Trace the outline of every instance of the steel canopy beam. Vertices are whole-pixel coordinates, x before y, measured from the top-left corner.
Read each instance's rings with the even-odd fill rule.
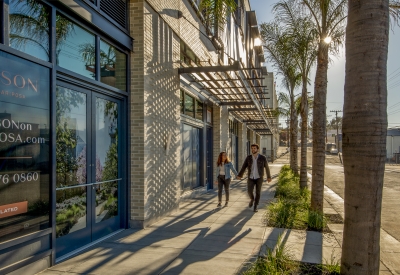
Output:
[[[212,82],[227,81],[229,82],[234,81],[239,81],[242,79],[220,79],[208,80],[204,80],[200,79],[202,80],[194,80],[189,82]],[[265,78],[248,78],[245,80],[254,80],[263,79]]]
[[[232,65],[224,66],[214,66],[194,67],[188,67],[178,68],[178,74],[191,73],[205,73],[218,72],[237,71],[240,69],[240,65],[239,61],[235,61]]]
[[[254,105],[253,101],[236,101],[228,102],[224,101],[226,102],[221,102],[220,105],[223,106],[230,106],[247,105]]]
[[[241,122],[246,123],[265,123],[265,121],[263,120],[244,120]]]
[[[228,112],[234,112],[249,111],[258,111],[258,109],[256,108],[243,108],[239,109],[228,109]]]
[[[233,86],[231,87],[223,87],[213,88],[209,87],[211,88],[205,88],[207,89],[211,89],[209,90],[214,89],[224,89],[239,88],[246,88],[242,86],[236,87],[237,86]],[[266,86],[252,86],[256,88],[263,87],[268,87]]]
[[[253,129],[253,131],[260,132],[270,132],[272,131],[268,128],[266,129]]]

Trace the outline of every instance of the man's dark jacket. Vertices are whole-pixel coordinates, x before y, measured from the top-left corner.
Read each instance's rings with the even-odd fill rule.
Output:
[[[260,178],[263,178],[264,176],[264,167],[267,172],[267,178],[271,178],[271,176],[268,164],[266,157],[260,154],[259,154],[257,159],[257,163],[258,171]],[[247,167],[248,176],[249,178],[251,174],[251,170],[253,162],[253,157],[254,156],[250,155],[248,156],[247,156],[239,173],[238,172],[238,177],[242,177]]]

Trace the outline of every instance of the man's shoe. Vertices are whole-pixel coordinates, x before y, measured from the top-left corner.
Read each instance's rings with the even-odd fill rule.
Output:
[[[221,202],[219,202],[217,206],[217,207],[221,207]]]
[[[249,204],[249,208],[251,208],[253,206],[253,202],[255,201],[251,200]]]
[[[254,208],[254,212],[258,212],[257,206],[255,204]]]

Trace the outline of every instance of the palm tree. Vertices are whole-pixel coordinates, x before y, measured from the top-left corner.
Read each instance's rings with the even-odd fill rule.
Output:
[[[281,32],[282,29],[277,22],[272,22],[270,23],[262,23],[260,26],[260,34],[264,44],[264,48],[267,54],[267,58],[274,66],[278,71],[279,74],[283,75],[283,85],[289,93],[290,103],[290,168],[296,173],[298,173],[297,139],[298,121],[295,108],[295,100],[294,91],[300,84],[301,76],[297,67],[292,60],[294,59],[293,52],[293,45],[290,41],[288,33]]]
[[[339,46],[344,42],[345,25],[345,21],[347,17],[347,0],[299,0],[303,5],[310,16],[314,21],[317,27],[318,41],[317,67],[314,86],[313,136],[312,183],[312,191],[311,206],[313,210],[323,212],[323,207],[324,176],[325,164],[325,145],[326,117],[327,76],[329,57],[329,51],[337,53]]]
[[[283,117],[287,119],[289,119],[290,115],[290,106],[291,108],[290,98],[288,94],[286,93],[279,92],[277,96],[278,107],[277,108],[273,110],[272,115],[276,117]],[[287,147],[289,143],[287,142],[289,141],[288,134],[288,130],[286,133],[286,141]]]
[[[207,24],[212,30],[217,31],[220,29],[223,29],[224,25],[227,21],[229,15],[237,9],[237,5],[235,0],[201,0],[200,5],[200,9],[203,13],[207,21]]]
[[[300,108],[301,120],[301,150],[300,173],[300,188],[307,188],[307,155],[308,103],[308,93],[307,89],[309,73],[316,59],[317,53],[317,36],[316,27],[313,21],[303,15],[296,4],[296,0],[283,0],[274,5],[274,10],[276,13],[276,17],[282,25],[289,33],[290,41],[293,45],[294,51],[294,61],[298,68],[301,74],[302,84],[301,109]]]
[[[387,68],[389,25],[389,0],[365,0],[361,2],[357,0],[349,0],[348,21],[346,32],[346,57],[343,120],[343,150],[345,185],[345,218],[341,264],[341,274],[379,274],[380,254],[380,232],[383,182],[386,152],[387,110]]]

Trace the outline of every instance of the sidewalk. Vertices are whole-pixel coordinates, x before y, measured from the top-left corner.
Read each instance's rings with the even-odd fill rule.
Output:
[[[395,275],[400,274],[400,242],[388,234],[385,230],[381,229],[381,238],[380,242],[381,248],[381,259],[380,270],[379,275]],[[344,202],[342,198],[329,188],[325,185],[324,192],[324,213],[326,214],[335,213],[339,214],[343,219],[344,215]],[[343,234],[343,224],[329,224],[328,226],[333,233],[336,239],[340,245],[342,244]],[[337,254],[340,260],[340,253]]]
[[[126,274],[239,274],[243,269],[245,265],[252,261],[260,254],[265,253],[266,247],[275,248],[279,234],[283,234],[283,238],[297,260],[312,263],[320,263],[340,251],[340,246],[333,234],[326,234],[266,227],[264,222],[265,206],[274,197],[276,178],[270,183],[264,183],[258,213],[254,213],[248,206],[248,199],[245,181],[240,182],[234,181],[232,185],[230,202],[228,207],[217,208],[216,190],[212,191],[197,198],[188,200],[181,204],[180,211],[168,217],[148,228],[141,230],[128,229],[73,258],[59,264],[41,273],[47,275],[74,274],[110,274],[115,275]],[[270,165],[272,175],[276,174],[286,161],[285,157]]]

